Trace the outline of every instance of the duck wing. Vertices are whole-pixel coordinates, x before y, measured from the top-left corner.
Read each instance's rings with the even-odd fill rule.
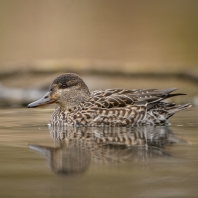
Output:
[[[170,88],[168,89],[161,90],[157,89],[136,89],[132,90],[122,89],[114,89],[100,90],[92,92],[91,95],[92,96],[88,103],[84,105],[86,106],[92,107],[109,108],[113,108],[130,106],[136,104],[155,103],[165,99],[171,97],[178,95],[185,95],[180,93],[174,94],[169,94],[172,92],[176,90],[178,88]]]

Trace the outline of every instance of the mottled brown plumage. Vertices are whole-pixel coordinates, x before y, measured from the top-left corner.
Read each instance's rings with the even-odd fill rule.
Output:
[[[47,94],[39,100],[28,105],[28,107],[35,107],[47,104],[56,103],[58,104],[58,106],[52,115],[50,121],[52,125],[81,126],[101,126],[101,125],[118,126],[152,124],[163,124],[176,112],[189,108],[192,104],[178,105],[171,103],[162,102],[164,99],[179,95],[185,95],[183,94],[170,94],[177,89],[175,88],[171,88],[163,90],[153,89],[136,89],[132,90],[122,89],[111,89],[94,91],[90,93],[88,87],[80,77],[76,74],[66,73],[56,78],[51,85]]]

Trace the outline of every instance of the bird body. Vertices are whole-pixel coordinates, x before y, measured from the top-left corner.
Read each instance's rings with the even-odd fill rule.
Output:
[[[125,89],[114,89],[98,90],[90,92],[87,86],[81,78],[77,74],[66,73],[56,78],[49,88],[49,92],[41,99],[28,105],[30,108],[53,103],[57,103],[58,105],[51,117],[50,123],[51,125],[78,126],[101,126],[105,125],[112,126],[129,126],[150,124],[154,125],[165,124],[170,117],[177,112],[189,108],[192,104],[177,105],[173,103],[167,103],[162,100],[179,95],[185,95],[180,93],[172,94],[177,88],[171,88],[162,90],[156,89],[135,89],[131,90]]]

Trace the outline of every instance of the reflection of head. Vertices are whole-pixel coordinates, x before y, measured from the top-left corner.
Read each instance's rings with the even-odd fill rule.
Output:
[[[88,150],[85,149],[87,148],[82,148],[82,145],[78,144],[80,143],[75,141],[67,145],[61,145],[61,147],[57,148],[47,147],[35,145],[30,145],[30,148],[37,151],[46,158],[53,172],[54,172],[61,175],[72,175],[79,174],[84,172],[88,169],[90,161],[90,154]]]
[[[69,144],[62,147],[54,150],[53,152],[53,156],[51,160],[51,167],[54,172],[58,174],[71,175],[83,173],[85,171],[86,171],[89,165],[90,159],[90,155],[89,151],[85,148],[82,147],[78,141],[74,141]]]

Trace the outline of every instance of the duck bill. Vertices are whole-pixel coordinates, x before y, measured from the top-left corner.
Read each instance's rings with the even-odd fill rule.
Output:
[[[54,100],[50,98],[50,92],[48,92],[45,96],[38,100],[29,104],[28,107],[29,108],[34,108],[45,105],[55,103],[55,100]]]

